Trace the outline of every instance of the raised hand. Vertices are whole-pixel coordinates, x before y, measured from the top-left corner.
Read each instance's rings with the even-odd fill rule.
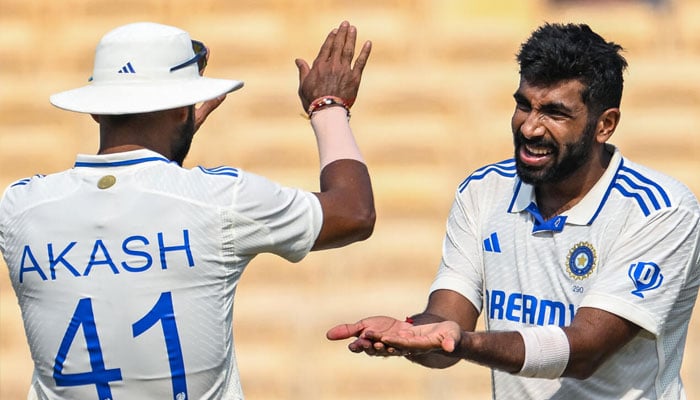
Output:
[[[348,345],[350,351],[357,353],[364,352],[369,355],[384,356],[402,356],[407,353],[398,348],[387,346],[378,339],[386,335],[392,337],[397,336],[400,331],[407,329],[411,327],[410,323],[398,320],[391,317],[381,316],[375,316],[363,319],[353,324],[341,324],[332,328],[326,333],[326,337],[330,340],[340,340],[354,337],[358,338]]]
[[[356,28],[344,20],[338,28],[332,30],[328,35],[311,67],[302,59],[296,59],[295,62],[299,71],[299,86],[298,93],[305,112],[313,100],[323,96],[334,96],[345,99],[351,106],[357,96],[363,70],[367,62],[371,49],[371,41],[366,41],[353,65],[357,32]]]
[[[197,132],[212,111],[213,111],[222,104],[226,97],[226,94],[225,94],[215,98],[205,101],[197,107],[195,107],[194,118],[194,132]]]

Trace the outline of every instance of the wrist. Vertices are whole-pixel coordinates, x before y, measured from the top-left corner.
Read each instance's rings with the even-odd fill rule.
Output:
[[[570,356],[570,345],[566,334],[559,326],[542,326],[538,327],[522,328],[517,331],[522,337],[525,351],[524,360],[521,369],[517,374],[521,376],[529,377],[555,379],[561,376],[568,364]]]
[[[314,112],[311,119],[311,124],[316,137],[319,154],[321,171],[326,166],[334,161],[341,159],[352,159],[364,163],[364,160],[358,147],[353,135],[344,109],[340,107],[327,107],[322,110]]]
[[[454,349],[450,352],[448,354],[455,357],[462,358],[466,358],[467,350],[469,347],[471,339],[471,332],[465,331],[460,328],[459,332],[459,336],[455,338]]]
[[[317,112],[327,108],[342,107],[345,111],[346,115],[349,120],[350,116],[350,108],[353,104],[353,100],[349,100],[345,99],[335,96],[329,95],[325,95],[317,98],[310,103],[306,111],[309,118],[313,116]]]

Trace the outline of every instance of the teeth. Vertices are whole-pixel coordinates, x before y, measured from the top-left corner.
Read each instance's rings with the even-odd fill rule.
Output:
[[[546,155],[550,153],[551,152],[547,149],[545,149],[535,148],[530,146],[526,146],[527,151],[535,155],[540,156]]]

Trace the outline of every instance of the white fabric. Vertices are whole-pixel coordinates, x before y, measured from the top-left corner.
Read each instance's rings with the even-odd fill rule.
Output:
[[[679,370],[689,321],[700,283],[700,208],[694,195],[678,181],[625,159],[616,150],[606,172],[582,201],[559,217],[537,226],[535,215],[527,210],[534,202],[533,188],[517,179],[514,159],[486,166],[474,172],[459,186],[448,220],[441,265],[431,290],[450,289],[462,294],[481,310],[488,330],[516,330],[528,326],[569,325],[579,307],[595,307],[613,313],[640,326],[644,331],[615,354],[587,380],[563,378],[553,380],[531,379],[493,371],[495,399],[670,399],[676,400],[684,395]]]
[[[89,85],[55,94],[50,97],[50,102],[59,108],[83,113],[98,114],[130,114],[170,109],[194,104],[215,98],[243,87],[243,81],[218,79],[200,76],[196,61],[189,66],[170,72],[171,68],[193,58],[194,54],[190,37],[188,33],[178,28],[149,22],[141,22],[121,26],[105,34],[96,48],[92,79]]]
[[[257,254],[269,251],[295,263],[309,252],[321,228],[322,210],[315,194],[281,186],[262,177],[231,167],[184,169],[151,151],[140,150],[101,156],[79,155],[75,167],[65,172],[23,180],[8,188],[0,204],[0,244],[25,322],[25,330],[35,366],[32,392],[40,399],[95,399],[99,398],[132,399],[182,398],[173,395],[173,382],[182,381],[176,371],[186,371],[186,399],[238,399],[242,396],[232,339],[232,307],[237,284],[248,263]],[[54,376],[61,353],[66,358],[58,372],[69,380],[72,374],[88,373],[87,382],[73,386],[57,385]],[[93,345],[92,355],[101,363],[90,365],[86,343]],[[97,382],[100,378],[110,384],[99,393]],[[182,367],[169,364],[169,359],[183,362]],[[92,329],[99,338],[86,338]],[[99,189],[98,182],[107,182],[107,188]],[[116,178],[109,187],[108,174]]]
[[[525,350],[525,357],[523,365],[518,375],[526,377],[543,378],[553,379],[561,376],[566,368],[568,363],[570,352],[570,347],[566,333],[558,326],[549,325],[538,327],[529,327],[516,330],[523,338]]]
[[[311,123],[317,139],[321,170],[326,166],[334,161],[341,159],[352,159],[364,163],[364,160],[358,147],[349,124],[346,111],[343,107],[327,107],[313,113],[311,117]]]

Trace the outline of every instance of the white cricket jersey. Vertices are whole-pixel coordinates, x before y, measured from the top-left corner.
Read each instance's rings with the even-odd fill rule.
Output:
[[[486,166],[474,172],[459,187],[448,219],[441,266],[430,290],[450,289],[463,295],[482,311],[487,329],[493,331],[510,331],[527,326],[569,325],[579,307],[594,307],[615,314],[640,326],[644,330],[610,358],[587,380],[564,378],[552,380],[521,377],[493,370],[493,390],[495,399],[594,399],[598,400],[643,399],[684,399],[685,395],[680,377],[680,369],[689,321],[700,283],[700,209],[696,198],[684,185],[671,178],[627,160],[616,149],[611,162],[601,179],[575,207],[544,222],[536,206],[533,187],[522,182],[516,175],[515,160],[509,160]]]
[[[30,395],[40,399],[101,400],[166,399],[243,399],[235,358],[232,334],[232,308],[236,286],[245,267],[256,254],[270,252],[296,263],[309,252],[321,228],[322,212],[318,199],[310,192],[284,187],[259,176],[230,167],[185,169],[150,150],[141,150],[100,156],[79,155],[75,167],[65,172],[18,181],[7,189],[0,205],[0,244],[20,306],[35,370]]]

